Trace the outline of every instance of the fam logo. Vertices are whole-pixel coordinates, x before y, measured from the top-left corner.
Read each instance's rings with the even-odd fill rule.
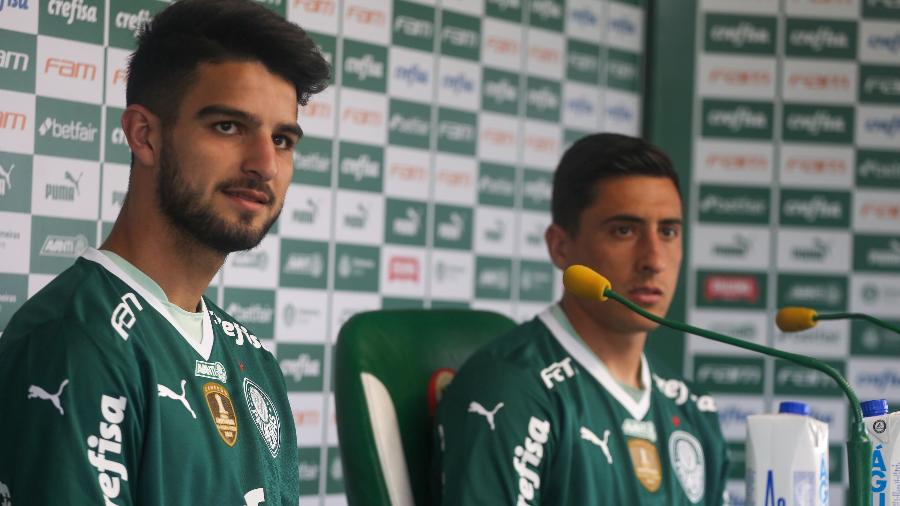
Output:
[[[434,23],[430,20],[404,15],[397,15],[394,20],[393,24],[393,28],[395,39],[398,34],[417,40],[422,40],[427,41],[427,47],[431,48],[431,42],[434,32]]]
[[[562,1],[558,0],[533,0],[530,2],[531,12],[531,22],[534,26],[559,31],[562,29],[563,15],[563,10]]]
[[[481,22],[479,18],[465,15],[450,11],[444,11],[442,19],[443,26],[440,33],[441,52],[448,55],[475,61],[479,59],[481,40]]]
[[[774,391],[776,395],[822,395],[826,393],[839,395],[840,391],[834,380],[823,372],[776,360],[775,367],[775,380]],[[844,376],[846,368],[843,361],[828,361],[827,364]]]
[[[292,0],[292,7],[295,9],[300,9],[305,12],[312,14],[330,15],[334,15],[336,10],[335,8],[336,2],[329,0]]]
[[[766,156],[752,153],[732,153],[718,152],[710,151],[704,159],[704,167],[718,171],[742,173],[745,172],[767,172],[770,167],[770,161]]]
[[[562,53],[560,49],[536,43],[532,43],[529,47],[529,57],[535,61],[533,62],[548,67],[558,65],[562,60]]]
[[[383,113],[377,110],[351,106],[344,109],[341,116],[342,121],[356,126],[369,128],[378,126],[384,124],[384,117]]]
[[[386,13],[382,10],[368,8],[357,5],[351,5],[346,12],[346,18],[348,21],[367,26],[382,27],[386,25]]]
[[[705,47],[708,52],[734,52],[760,54],[773,54],[775,47],[775,32],[776,22],[775,18],[763,17],[738,16],[715,14],[707,14],[706,19],[706,34]]]
[[[4,111],[0,110],[0,130],[17,130],[24,131],[27,126],[27,115],[23,113],[10,111]]]
[[[507,58],[517,56],[520,50],[520,44],[517,39],[494,34],[486,34],[485,47],[486,51],[498,58]]]
[[[800,92],[806,91],[821,92],[849,92],[852,88],[852,83],[850,74],[845,72],[822,72],[801,70],[787,72],[786,79],[786,88]]]
[[[441,108],[439,112],[437,129],[438,139],[438,149],[446,152],[467,155],[474,155],[476,150],[477,130],[477,115],[469,112],[445,108]]]
[[[577,42],[570,42],[570,46],[566,55],[567,73],[568,78],[592,84],[596,83],[600,62],[597,50],[593,47],[581,47],[581,44]],[[616,65],[610,60],[607,71],[611,76],[627,72],[627,67]],[[636,74],[636,69],[632,69]],[[610,67],[617,67],[614,69]]]
[[[709,70],[707,77],[711,84],[715,84],[739,87],[770,86],[773,82],[773,76],[771,71],[758,69],[752,70],[742,67],[713,66]]]
[[[11,70],[17,72],[27,73],[31,62],[31,55],[25,52],[20,52],[12,49],[2,48],[0,51],[0,69],[5,70]]]
[[[791,154],[786,157],[783,167],[787,173],[793,173],[806,176],[834,176],[845,175],[849,173],[850,168],[845,157],[829,157],[817,156],[812,152],[808,154]]]
[[[90,63],[71,60],[63,58],[49,57],[45,62],[43,69],[44,75],[51,75],[65,78],[92,82],[96,80],[97,72],[97,66]]]

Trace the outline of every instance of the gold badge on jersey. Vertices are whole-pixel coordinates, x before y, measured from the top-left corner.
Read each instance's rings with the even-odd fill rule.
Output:
[[[628,438],[627,443],[636,476],[644,488],[652,493],[656,492],[661,486],[662,476],[662,470],[658,451],[655,445],[646,439],[638,438]]]
[[[235,410],[228,390],[220,384],[213,382],[208,382],[203,387],[203,393],[214,422],[221,437],[228,446],[233,447],[236,443],[238,432],[238,425]]]

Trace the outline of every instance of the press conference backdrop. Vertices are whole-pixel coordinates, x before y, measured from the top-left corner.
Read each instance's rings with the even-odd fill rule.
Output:
[[[685,309],[690,322],[752,341],[825,359],[846,374],[862,399],[887,398],[895,411],[900,408],[900,336],[863,323],[827,322],[800,334],[783,334],[774,327],[771,317],[779,306],[791,305],[811,306],[823,312],[860,311],[896,322],[900,319],[900,2],[893,0],[699,0],[695,2],[656,2],[648,31],[651,35],[647,56],[654,62],[648,71],[654,83],[648,93],[647,134],[675,153],[680,166],[689,164],[689,256],[685,272]],[[823,375],[693,338],[686,339],[685,369],[703,387],[715,392],[725,437],[730,441],[734,464],[729,487],[734,497],[743,498],[743,444],[747,415],[776,409],[779,400],[800,399],[810,403],[814,415],[830,423],[832,483],[846,483],[842,446],[847,432],[847,403],[832,381]],[[840,485],[832,488],[831,504],[844,504]]]
[[[306,134],[296,151],[294,179],[279,223],[256,250],[231,256],[206,294],[253,330],[275,354],[286,377],[299,439],[302,504],[342,504],[344,498],[331,388],[331,347],[341,324],[355,312],[383,307],[469,307],[494,309],[518,319],[529,318],[559,295],[559,279],[548,261],[542,240],[548,217],[552,171],[566,143],[586,133],[604,129],[637,135],[640,131],[644,8],[639,2],[481,0],[383,1],[343,0],[269,0],[262,3],[308,30],[334,68],[334,85],[303,108],[299,118]],[[135,31],[167,3],[153,0],[0,0],[0,332],[23,302],[107,234],[124,200],[130,154],[118,121],[124,105],[126,57],[133,48]]]

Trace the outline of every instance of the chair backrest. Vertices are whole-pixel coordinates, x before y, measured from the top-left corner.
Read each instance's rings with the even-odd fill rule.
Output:
[[[497,313],[483,311],[449,310],[385,310],[360,313],[348,320],[340,330],[334,358],[335,402],[346,495],[349,505],[393,506],[425,505],[429,503],[428,476],[432,424],[435,390],[452,378],[448,370],[455,371],[475,350],[513,327],[513,321]]]

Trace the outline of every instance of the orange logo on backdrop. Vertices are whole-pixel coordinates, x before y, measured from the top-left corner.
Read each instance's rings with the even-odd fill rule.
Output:
[[[514,143],[515,137],[513,133],[509,131],[489,128],[483,131],[481,136],[483,141],[496,145],[511,145]]]
[[[121,81],[123,82],[127,80],[127,70],[124,68],[117,68],[113,74],[112,84],[117,85]]]
[[[543,63],[555,63],[560,61],[561,57],[560,52],[552,48],[536,46],[532,46],[529,50],[530,56]]]
[[[422,167],[414,165],[410,165],[397,163],[392,163],[389,168],[389,175],[405,181],[420,181],[426,179],[426,170]]]
[[[371,9],[355,6],[351,6],[347,12],[347,17],[356,19],[359,23],[367,25],[384,26],[386,17],[383,11]]]
[[[726,170],[746,170],[750,171],[765,170],[769,167],[768,161],[765,157],[756,155],[725,155],[711,154],[706,157],[706,167],[720,167]]]
[[[709,76],[710,82],[722,82],[733,85],[766,85],[772,83],[772,77],[770,72],[734,69],[715,68],[710,70]]]
[[[791,157],[787,159],[785,166],[787,171],[792,172],[799,172],[807,174],[827,175],[828,174],[843,174],[848,171],[848,167],[845,161],[840,159],[819,159],[795,157]]]
[[[547,153],[552,152],[557,149],[557,141],[551,138],[536,136],[528,136],[525,143],[527,147],[539,152],[543,152]]]
[[[471,187],[473,184],[473,179],[472,175],[466,172],[461,172],[449,170],[440,170],[437,177],[439,182],[448,186],[463,187]]]
[[[25,130],[27,123],[27,116],[22,113],[0,111],[0,129],[10,129],[15,130],[17,125],[19,125],[19,130]]]
[[[305,106],[301,108],[304,114],[309,117],[326,118],[330,117],[332,113],[332,106],[329,104],[321,102],[310,102]]]
[[[330,14],[334,14],[335,10],[335,2],[328,0],[294,0],[293,5],[295,7],[302,7],[307,12],[311,13]]]
[[[321,413],[317,410],[301,410],[297,411],[294,411],[293,415],[294,419],[296,425],[307,425],[305,424],[314,425],[320,423],[321,419]]]
[[[45,61],[44,70],[44,74],[50,74],[53,69],[58,75],[62,77],[93,81],[96,79],[97,69],[96,65],[88,63],[78,62],[60,58],[50,57]]]
[[[518,52],[519,48],[519,43],[512,39],[502,38],[494,36],[488,36],[486,43],[486,46],[490,49],[499,54],[514,54]]]
[[[788,87],[798,87],[809,90],[849,90],[851,85],[849,77],[844,74],[801,73],[791,73],[788,78]]]
[[[382,113],[375,111],[349,107],[342,113],[342,119],[363,126],[377,126],[384,123],[384,116]]]
[[[900,204],[896,204],[892,203],[888,204],[876,203],[867,203],[862,206],[861,215],[864,217],[873,216],[877,218],[895,220],[900,219]]]

